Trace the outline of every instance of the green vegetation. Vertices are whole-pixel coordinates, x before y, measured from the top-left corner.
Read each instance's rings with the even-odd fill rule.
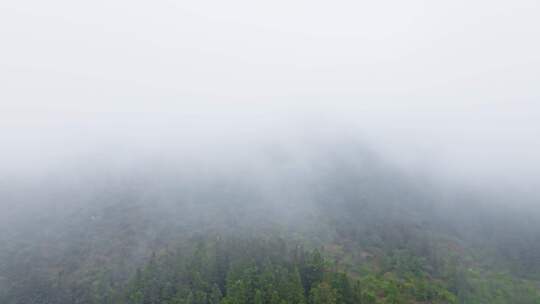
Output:
[[[326,155],[310,161],[308,173],[303,161],[294,160],[273,166],[263,166],[264,172],[243,172],[237,175],[208,171],[181,172],[173,169],[151,178],[145,175],[106,180],[85,180],[77,186],[7,186],[0,189],[0,198],[13,203],[12,208],[0,214],[0,304],[320,304],[324,303],[341,304],[453,303],[460,304],[540,304],[540,229],[538,215],[520,213],[508,207],[497,206],[492,197],[488,208],[482,204],[487,198],[457,191],[448,197],[426,183],[414,182],[371,158],[360,163],[343,161],[357,158],[353,156],[331,157]],[[29,204],[40,198],[34,209]]]
[[[400,278],[391,273],[370,275],[356,280],[345,273],[335,270],[329,262],[323,258],[319,250],[305,251],[300,245],[288,250],[284,241],[279,239],[261,240],[225,240],[218,238],[211,241],[199,241],[189,253],[188,247],[171,252],[167,251],[153,257],[142,270],[138,270],[123,292],[117,292],[117,302],[138,304],[149,303],[202,304],[213,303],[236,304],[261,303],[277,304],[290,303],[301,304],[310,303],[315,304],[392,303],[456,303],[456,298],[440,282],[434,281],[420,275],[407,278]]]
[[[135,270],[126,280],[121,280],[103,266],[100,271],[85,273],[82,279],[74,284],[64,279],[61,273],[41,284],[32,285],[33,290],[25,289],[27,298],[5,298],[7,303],[168,304],[335,304],[464,303],[540,303],[540,291],[533,281],[520,280],[508,274],[485,272],[459,265],[459,259],[446,256],[441,262],[437,275],[425,260],[402,250],[386,255],[371,255],[366,252],[361,252],[366,261],[344,267],[344,257],[353,254],[334,245],[306,250],[299,242],[266,235],[255,238],[249,237],[241,238],[206,235],[179,242],[174,248],[167,246],[153,253],[143,265]]]

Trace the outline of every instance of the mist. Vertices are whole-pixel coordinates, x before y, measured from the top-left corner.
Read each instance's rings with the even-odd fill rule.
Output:
[[[76,159],[93,150],[103,156],[131,145],[133,153],[154,153],[156,158],[172,149],[195,149],[199,141],[220,142],[230,154],[239,153],[254,140],[270,142],[297,133],[346,133],[352,137],[368,138],[393,159],[415,170],[430,170],[471,182],[503,182],[533,188],[539,172],[539,58],[540,44],[539,39],[538,4],[534,1],[521,1],[511,5],[504,1],[455,2],[448,4],[414,1],[406,4],[393,1],[375,4],[361,4],[343,1],[331,6],[323,2],[276,2],[259,6],[243,1],[224,4],[208,1],[181,4],[167,1],[153,3],[114,1],[73,4],[68,1],[6,1],[1,12],[1,79],[2,167],[18,166],[39,168],[64,157]]]
[[[255,4],[249,1],[95,1],[81,4],[70,1],[5,0],[0,6],[0,298],[7,303],[138,303],[128,296],[135,274],[158,257],[172,255],[175,245],[194,252],[193,238],[205,239],[235,237],[265,240],[271,236],[319,249],[328,260],[324,273],[344,272],[361,281],[372,276],[384,281],[395,275],[398,280],[420,279],[444,289],[450,296],[439,303],[497,303],[480,291],[481,282],[497,287],[495,275],[505,274],[514,287],[506,295],[533,293],[536,298],[507,297],[498,303],[540,300],[540,248],[540,107],[540,3],[531,0],[430,2],[421,0],[368,3],[349,1],[275,1]],[[306,283],[302,265],[289,266],[299,268],[307,303],[315,304],[310,283]],[[187,293],[178,287],[176,303],[191,304]],[[225,302],[228,290],[223,276],[216,282]],[[415,260],[406,276],[399,266]],[[429,300],[414,294],[417,304]],[[142,303],[163,303],[145,298]],[[112,295],[107,301],[96,294]],[[103,283],[109,291],[95,289]],[[373,294],[389,294],[375,288]]]

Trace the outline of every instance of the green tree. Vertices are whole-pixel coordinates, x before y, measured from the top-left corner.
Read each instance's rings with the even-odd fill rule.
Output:
[[[315,249],[311,254],[303,272],[304,272],[304,277],[303,281],[305,290],[309,290],[318,283],[322,281],[324,268],[324,260],[319,250]]]
[[[235,282],[231,283],[229,288],[227,290],[227,298],[234,304],[245,304],[249,303],[249,297],[247,288],[246,283],[242,280],[238,280]]]
[[[289,303],[296,304],[304,304],[306,301],[305,297],[305,293],[303,287],[300,274],[298,267],[295,267],[291,274],[290,273],[290,278],[288,284],[288,291],[287,289]]]
[[[323,282],[312,288],[310,294],[311,304],[337,304],[337,294],[336,290],[331,287],[327,282]]]
[[[221,302],[222,296],[221,290],[219,288],[217,284],[214,284],[211,291],[208,299],[209,304],[218,304]]]
[[[255,293],[254,300],[254,304],[264,304],[264,300],[263,295],[261,291],[262,290],[257,289]]]

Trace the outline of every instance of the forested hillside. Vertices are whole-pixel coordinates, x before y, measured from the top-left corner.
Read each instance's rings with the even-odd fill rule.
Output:
[[[485,203],[493,198],[476,191],[466,191],[458,187],[443,190],[429,179],[412,178],[363,148],[345,145],[308,155],[271,150],[265,159],[257,161],[257,166],[242,164],[246,159],[221,167],[209,167],[197,162],[182,166],[165,163],[141,163],[135,167],[106,171],[106,166],[85,170],[55,172],[31,183],[14,180],[5,181],[0,193],[7,207],[1,215],[0,248],[0,303],[13,304],[138,303],[232,304],[335,303],[540,303],[540,231],[536,214],[518,212],[510,207],[487,208]]]

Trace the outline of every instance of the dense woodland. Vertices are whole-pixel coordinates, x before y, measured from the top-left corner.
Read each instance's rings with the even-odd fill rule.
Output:
[[[139,169],[108,172],[98,167],[86,174],[58,172],[34,182],[4,181],[0,193],[5,209],[0,216],[0,304],[91,304],[95,303],[172,304],[273,304],[296,303],[308,304],[399,303],[540,303],[540,217],[532,211],[520,213],[503,201],[517,198],[510,195],[495,197],[457,187],[442,190],[427,179],[410,177],[361,149],[344,149],[339,155],[334,151],[309,158],[273,152],[264,165],[242,167],[234,173],[223,168],[211,170],[193,165],[179,168],[168,164],[141,164]]]
[[[362,279],[354,278],[338,270],[335,264],[325,260],[318,249],[307,251],[298,246],[289,249],[284,241],[280,239],[263,240],[259,239],[237,240],[224,240],[217,238],[209,242],[196,242],[195,249],[186,256],[181,249],[173,252],[164,252],[159,256],[154,255],[143,270],[138,270],[125,289],[128,291],[115,295],[127,303],[316,303],[374,303],[381,301],[392,303],[404,303],[415,301],[440,303],[455,302],[455,297],[437,282],[432,282],[420,276],[413,282],[400,282],[390,277],[386,279],[367,276]]]

